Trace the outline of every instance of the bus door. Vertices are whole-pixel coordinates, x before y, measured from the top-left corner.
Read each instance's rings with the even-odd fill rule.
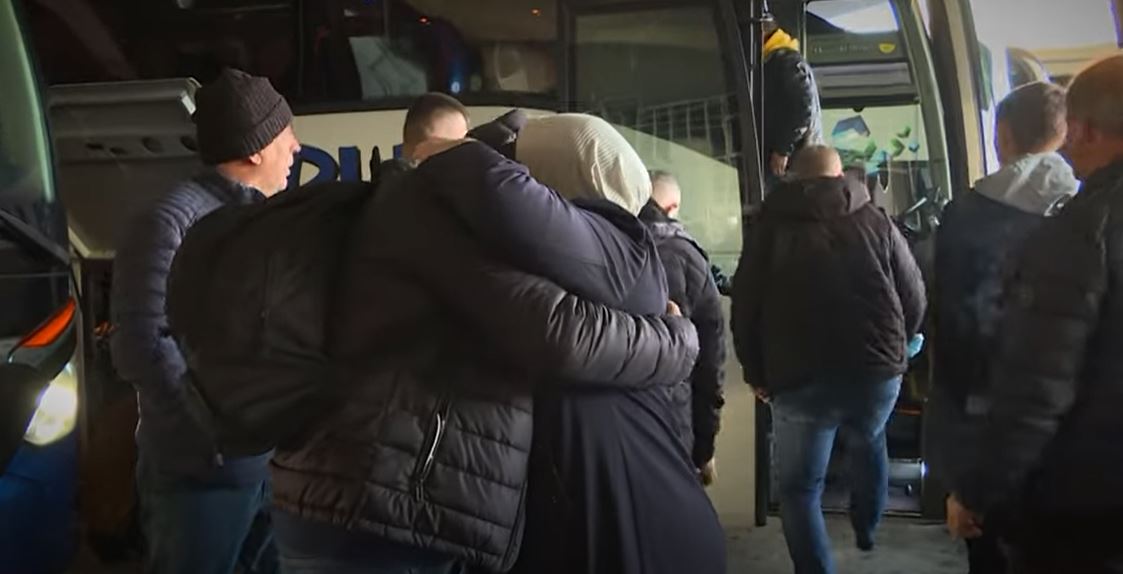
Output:
[[[822,105],[824,140],[839,151],[848,173],[865,179],[875,203],[893,217],[912,244],[917,260],[929,278],[932,259],[932,234],[938,224],[938,214],[950,198],[951,187],[944,117],[921,11],[914,0],[797,0],[777,3],[776,21],[791,33],[803,38],[802,48],[817,78]],[[922,439],[923,408],[929,383],[927,352],[915,360],[903,383],[901,397],[887,429],[891,462],[889,513],[921,515],[927,486]],[[845,511],[848,507],[848,487],[845,469],[845,441],[835,447],[823,502],[827,511]],[[774,466],[767,460],[768,470],[757,471],[768,479],[758,481],[758,496],[768,500],[773,511],[778,507]]]
[[[678,179],[683,192],[680,220],[709,253],[712,261],[731,277],[736,268],[742,245],[742,208],[760,198],[759,160],[753,123],[745,39],[749,31],[738,23],[745,17],[733,2],[616,2],[575,0],[565,4],[564,22],[565,54],[562,78],[566,111],[592,113],[608,120],[631,142],[649,169],[669,172]],[[755,469],[753,454],[754,402],[730,348],[726,368],[726,402],[717,448],[722,478],[710,491],[726,525],[751,525],[754,514],[753,485]]]
[[[1011,16],[1011,3],[982,0],[926,0],[929,28],[940,86],[945,104],[953,189],[966,191],[976,180],[999,169],[997,153],[994,147],[996,105],[1013,89],[1028,82],[1045,80],[1064,85],[1084,66],[1098,58],[1119,53],[1123,42],[1123,3],[1119,0],[1090,0],[1068,3],[1056,3],[1045,0],[1028,0],[1018,7],[1017,19]]]

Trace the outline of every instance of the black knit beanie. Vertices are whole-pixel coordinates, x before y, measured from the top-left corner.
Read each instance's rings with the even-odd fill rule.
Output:
[[[214,81],[199,89],[196,95],[196,110],[192,118],[196,124],[199,153],[204,163],[210,165],[246,158],[260,151],[270,143],[291,123],[293,118],[291,110],[284,98],[273,88],[267,78],[255,77],[235,69],[225,69]]]

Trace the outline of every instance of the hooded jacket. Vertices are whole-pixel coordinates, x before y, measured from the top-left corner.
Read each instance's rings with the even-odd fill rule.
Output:
[[[675,421],[677,409],[663,386],[626,392],[587,392],[576,389],[553,389],[537,394],[526,538],[516,571],[540,574],[558,572],[725,572],[724,534],[687,451],[679,441]],[[664,312],[669,300],[664,269],[650,230],[634,215],[650,196],[650,180],[639,157],[615,130],[598,118],[570,115],[551,122],[530,121],[516,143],[516,155],[526,166],[512,162],[483,144],[467,143],[427,160],[419,169],[452,185],[436,185],[445,201],[475,235],[518,267],[547,277],[573,292],[618,309],[645,315]],[[686,377],[662,382],[677,386]],[[558,193],[579,199],[565,202]]]
[[[866,187],[845,177],[785,182],[766,198],[760,218],[753,226],[733,283],[732,325],[735,347],[748,383],[777,394],[824,378],[844,376],[853,379],[884,380],[907,371],[907,342],[919,329],[926,306],[922,277],[905,240],[887,214],[872,205]]]
[[[989,381],[989,367],[997,350],[997,335],[1012,259],[1032,232],[1077,192],[1078,184],[1069,165],[1057,153],[1029,155],[977,182],[976,189],[954,200],[946,207],[936,241],[936,271],[933,307],[935,339],[935,382],[961,405],[972,395],[985,404]]]
[[[1092,174],[1060,213],[1041,222],[1015,257],[991,375],[993,400],[979,460],[957,490],[967,508],[985,514],[1008,502],[1027,513],[1044,517],[1031,526],[1065,535],[1089,531],[1103,540],[1099,550],[1117,550],[1118,523],[1123,515],[1123,451],[1118,444],[1123,433],[1123,306],[1123,218],[1123,163],[1123,159]]]

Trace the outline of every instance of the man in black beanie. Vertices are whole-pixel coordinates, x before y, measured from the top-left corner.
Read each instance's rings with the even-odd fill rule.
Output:
[[[266,80],[234,70],[227,70],[197,93],[195,120],[200,157],[207,168],[176,186],[133,221],[118,249],[114,269],[112,308],[116,328],[111,350],[118,373],[137,389],[139,406],[137,479],[141,510],[141,526],[146,542],[146,572],[212,574],[276,572],[277,564],[267,507],[269,455],[224,460],[205,427],[187,410],[189,371],[169,329],[165,309],[167,280],[174,255],[191,225],[215,209],[228,204],[245,204],[262,201],[287,187],[289,172],[300,147],[292,128],[292,113],[285,99]]]

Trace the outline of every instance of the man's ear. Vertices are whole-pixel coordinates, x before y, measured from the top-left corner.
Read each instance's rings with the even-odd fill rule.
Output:
[[[262,153],[258,152],[249,156],[246,160],[247,161],[255,166],[260,166],[263,162],[263,158]]]

